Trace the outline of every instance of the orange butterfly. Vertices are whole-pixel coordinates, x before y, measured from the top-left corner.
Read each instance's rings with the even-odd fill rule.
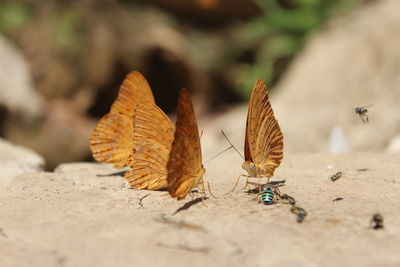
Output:
[[[241,176],[247,177],[246,186],[247,187],[249,177],[257,177],[260,185],[260,178],[267,177],[269,184],[269,180],[273,175],[275,170],[280,164],[283,158],[283,133],[282,133],[277,120],[275,119],[269,99],[268,94],[268,89],[266,85],[262,80],[258,80],[253,87],[248,110],[245,141],[244,156],[245,161],[241,167],[249,173],[246,175],[240,174],[232,191],[234,190]]]
[[[205,193],[203,176],[205,172],[205,170],[202,164],[202,159],[200,141],[197,123],[191,99],[187,90],[186,89],[182,89],[178,100],[176,128],[175,135],[167,167],[168,171],[168,177],[167,177],[170,195],[177,198],[178,200],[182,199],[196,186],[200,184],[202,185],[202,193]]]
[[[131,72],[125,79],[120,89],[117,99],[113,104],[109,113],[104,116],[98,123],[90,138],[90,146],[93,156],[97,161],[105,163],[113,163],[115,167],[119,168],[127,166],[132,168],[125,173],[125,177],[133,188],[138,189],[147,189],[154,190],[167,187],[167,162],[173,139],[174,130],[169,118],[155,104],[151,89],[145,78],[138,72]]]

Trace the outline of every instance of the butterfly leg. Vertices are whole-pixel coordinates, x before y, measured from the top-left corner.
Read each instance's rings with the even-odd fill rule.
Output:
[[[233,192],[237,186],[239,181],[240,177],[245,176],[247,178],[246,182],[246,186],[247,186],[248,176],[244,174],[240,174],[237,179],[235,184],[233,188],[226,193],[227,194],[229,194]]]
[[[260,192],[258,193],[257,193],[254,199],[255,200],[259,199],[258,200],[258,204],[261,204],[262,202],[262,200],[260,196],[263,194]]]
[[[210,184],[207,180],[203,178],[203,189],[204,187],[204,183],[206,183],[208,188],[208,190],[211,196],[215,198],[218,198],[212,193],[211,189]]]
[[[262,194],[263,186],[261,183],[261,177],[257,175],[258,180],[258,184],[256,184],[258,188],[258,193],[254,199],[258,198],[259,195]]]
[[[260,198],[260,195],[263,193],[259,192],[261,193],[257,193],[254,198],[254,200],[259,199],[259,203],[261,203],[262,202]]]
[[[205,202],[206,197],[203,195],[201,197],[203,206],[208,207]]]
[[[205,189],[204,183],[204,179],[202,177],[196,187],[198,192],[201,196],[202,204],[206,207],[208,206],[205,203],[206,198],[207,200]]]
[[[205,201],[207,198],[206,196],[204,182],[205,182],[204,179],[201,179],[200,183],[198,184],[200,185],[201,182],[201,187],[199,186],[199,192],[201,195],[202,203],[206,208],[207,206],[205,202]]]
[[[246,179],[245,187],[241,190],[245,190],[249,184],[250,182],[249,181],[249,177],[247,174]]]
[[[262,192],[262,190],[261,177],[258,175],[257,174],[258,182],[259,192]],[[268,183],[269,185],[269,181],[268,179]]]
[[[249,191],[246,192],[250,193],[254,193],[255,195],[254,200],[258,198],[262,195],[262,191],[260,191],[259,184],[260,183],[248,182],[249,186],[250,185],[256,186],[254,188],[249,190]],[[263,189],[266,185],[261,185]],[[256,193],[255,191],[256,187],[258,189]]]

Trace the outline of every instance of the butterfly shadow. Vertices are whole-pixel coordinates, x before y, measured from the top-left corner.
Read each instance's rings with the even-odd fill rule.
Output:
[[[181,207],[176,210],[173,214],[174,215],[184,210],[188,210],[190,207],[198,203],[203,201],[204,200],[209,199],[206,197],[199,197],[197,198],[192,200],[186,203]]]
[[[117,171],[119,172],[115,172],[108,174],[98,174],[95,176],[100,177],[106,177],[117,176],[124,177],[124,175],[126,171]]]

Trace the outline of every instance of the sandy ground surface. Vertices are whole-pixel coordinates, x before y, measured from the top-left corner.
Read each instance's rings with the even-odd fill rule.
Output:
[[[65,164],[58,167],[54,173],[37,173],[20,175],[0,191],[0,266],[235,266],[400,266],[400,155],[369,154],[324,155],[312,154],[296,154],[286,155],[283,163],[276,173],[275,180],[286,180],[286,185],[280,190],[295,197],[299,205],[309,211],[304,223],[297,223],[289,205],[280,203],[270,206],[259,204],[257,199],[241,190],[244,180],[233,194],[224,194],[233,184],[241,169],[241,159],[231,151],[205,165],[207,172],[205,178],[209,180],[216,197],[206,200],[207,207],[197,200],[191,201],[190,197],[183,201],[172,200],[165,192],[136,191],[131,189],[117,171],[106,165],[86,163]],[[371,216],[378,211],[384,216],[384,230],[374,230],[369,228]],[[334,183],[329,178],[337,171],[343,171],[343,177]],[[332,201],[338,197],[343,197],[342,201]]]

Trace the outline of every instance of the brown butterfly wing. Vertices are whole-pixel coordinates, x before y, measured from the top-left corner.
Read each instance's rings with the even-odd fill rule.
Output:
[[[275,169],[279,166],[283,158],[283,134],[276,119],[273,117],[266,117],[261,125],[256,143],[256,146],[254,162],[258,167],[262,169],[263,175],[268,177],[272,177]]]
[[[267,86],[262,80],[258,80],[254,85],[251,96],[249,106],[246,126],[245,149],[245,160],[253,161],[258,167],[265,170],[265,175],[271,174],[280,163],[283,157],[283,135],[275,118],[273,112],[269,99]]]
[[[249,128],[249,120],[250,110],[250,106],[249,104],[248,117],[247,115],[246,125],[245,140],[244,149],[244,153],[245,161],[252,161],[252,157],[250,152],[249,141],[249,136],[248,132]]]
[[[258,80],[253,87],[252,92],[251,99],[250,97],[248,112],[246,126],[245,149],[245,160],[252,160],[255,155],[256,143],[258,135],[259,130],[263,121],[265,117],[273,116],[272,108],[271,107],[268,96],[268,90],[266,84],[262,80]]]
[[[116,113],[131,117],[134,109],[135,105],[139,103],[144,104],[155,104],[154,98],[150,87],[148,83],[142,74],[136,71],[133,71],[127,75],[122,84],[120,88],[118,96],[116,100],[113,104],[111,108],[111,113]]]
[[[144,77],[138,72],[131,72],[125,79],[122,84],[116,101],[112,105],[110,113],[106,114],[98,123],[89,139],[90,143],[90,147],[93,156],[97,161],[105,163],[113,163],[115,167],[120,168],[126,166],[127,159],[130,154],[133,147],[133,138],[132,140],[133,126],[132,119],[134,108],[137,103],[150,103],[154,104],[154,99],[150,88]]]
[[[147,105],[137,104],[135,110],[133,120],[133,149],[127,164],[133,169],[126,171],[125,176],[132,188],[139,189],[144,189],[155,190],[167,187],[167,163],[174,136],[174,131],[173,126],[167,115],[159,108],[155,105]]]
[[[188,91],[186,89],[182,89],[178,100],[177,113],[177,118],[175,134],[171,152],[169,158],[167,169],[168,169],[168,178],[167,178],[171,196],[182,200],[199,182],[205,171],[202,165],[202,161],[200,141],[197,124],[193,107]]]
[[[115,167],[120,168],[125,166],[126,161],[132,150],[132,126],[131,119],[127,117],[112,113],[108,113],[99,121],[90,138],[90,146],[93,156],[97,161],[105,163],[113,163]]]

